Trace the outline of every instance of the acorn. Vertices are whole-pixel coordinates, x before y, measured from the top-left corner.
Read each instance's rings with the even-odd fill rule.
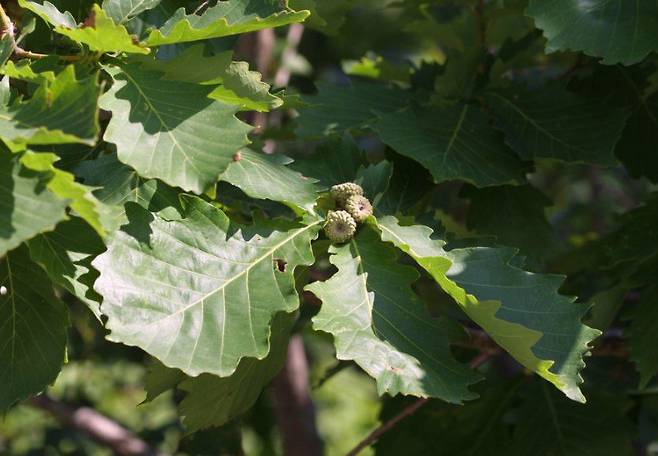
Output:
[[[353,237],[356,231],[356,223],[350,214],[346,211],[342,210],[336,211],[329,211],[324,227],[324,231],[328,238],[334,243],[342,243],[347,241]]]

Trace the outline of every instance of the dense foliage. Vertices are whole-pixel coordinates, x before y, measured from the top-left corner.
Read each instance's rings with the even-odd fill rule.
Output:
[[[649,454],[658,444],[658,195],[658,39],[658,5],[655,0],[469,0],[333,1],[313,0],[119,0],[19,1],[2,2],[0,119],[0,410],[8,415],[0,430],[0,451],[18,455],[28,451],[11,422],[40,423],[17,404],[50,389],[48,394],[83,402],[117,415],[101,402],[124,384],[146,389],[148,405],[131,415],[115,417],[163,450],[191,454],[281,451],[272,429],[272,405],[261,392],[283,368],[291,335],[303,334],[320,387],[342,381],[331,401],[362,390],[360,397],[321,413],[319,427],[329,453],[342,454],[367,436],[369,421],[343,441],[325,420],[372,399],[359,371],[369,375],[382,399],[381,422],[404,410],[410,415],[369,450],[381,454]],[[103,451],[86,441],[68,449],[52,434],[53,454]],[[277,27],[268,62],[258,34]],[[285,29],[301,22],[307,30],[298,48]],[[102,378],[100,390],[86,390],[84,376]],[[277,90],[264,82],[287,72]]]

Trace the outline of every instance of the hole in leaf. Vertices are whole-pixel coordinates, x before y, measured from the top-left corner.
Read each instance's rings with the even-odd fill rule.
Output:
[[[274,259],[274,265],[277,271],[278,270],[280,272],[285,272],[287,263],[285,260],[281,259]]]

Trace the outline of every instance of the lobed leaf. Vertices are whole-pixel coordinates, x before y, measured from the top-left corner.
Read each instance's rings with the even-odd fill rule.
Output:
[[[393,216],[381,218],[377,223],[384,241],[391,242],[410,256],[436,280],[439,284],[457,303],[468,316],[488,333],[490,337],[506,350],[519,362],[552,383],[570,398],[582,402],[586,401],[578,386],[582,381],[579,372],[585,365],[582,357],[588,353],[590,342],[600,335],[600,331],[587,327],[580,322],[587,309],[587,305],[574,303],[573,299],[557,294],[563,278],[558,276],[527,272],[510,265],[516,251],[506,248],[473,248],[457,249],[447,252],[443,249],[443,242],[431,238],[432,229],[424,226],[401,226]]]
[[[117,52],[148,54],[150,50],[136,42],[124,26],[114,22],[99,5],[94,4],[89,17],[81,26],[77,24],[69,12],[60,13],[54,5],[47,1],[42,5],[34,1],[18,0],[21,6],[32,11],[44,20],[54,26],[54,31],[71,39],[76,42],[84,44],[92,51],[100,53]]]
[[[168,367],[175,367],[192,376],[209,373],[225,377],[232,374],[243,357],[265,358],[269,350],[270,321],[277,312],[291,312],[299,306],[293,275],[296,266],[312,264],[313,260],[310,244],[319,229],[319,221],[267,234],[255,234],[247,240],[238,226],[234,227],[223,212],[198,198],[185,197],[184,219],[168,221],[134,204],[127,206],[130,223],[117,232],[108,245],[108,251],[96,258],[92,265],[101,273],[94,287],[104,298],[101,311],[108,317],[107,325],[111,340],[140,347],[157,358]]]
[[[382,140],[400,154],[416,160],[431,172],[436,182],[461,179],[480,187],[510,183],[519,183],[524,181],[524,165],[505,145],[499,136],[490,126],[486,114],[476,107],[468,104],[458,104],[454,106],[427,110],[410,110],[382,113],[378,119],[372,123],[372,127]]]
[[[287,1],[271,0],[224,0],[209,8],[199,15],[186,13],[185,8],[180,8],[161,28],[151,31],[145,42],[145,46],[159,46],[168,44],[202,40],[239,34],[301,22],[309,15],[309,11],[294,11],[287,7]]]
[[[658,50],[658,43],[655,39],[655,32],[658,28],[658,4],[653,0],[592,0],[576,2],[571,0],[530,0],[527,14],[534,19],[537,27],[542,29],[547,40],[546,53],[564,50],[582,51],[589,56],[602,57],[602,63],[611,65],[618,63],[629,65],[642,61],[650,52]]]
[[[4,148],[0,148],[0,213],[0,257],[18,246],[23,242],[32,238],[40,233],[53,230],[57,224],[67,218],[66,213],[67,201],[59,198],[46,189],[47,175],[28,169],[20,163],[20,156],[14,156]]]
[[[450,352],[450,342],[446,334],[450,329],[446,320],[432,318],[410,287],[419,277],[415,269],[397,264],[394,250],[380,241],[373,229],[365,228],[348,244],[330,247],[330,260],[339,271],[327,281],[311,283],[305,289],[315,294],[323,303],[319,313],[313,319],[314,329],[333,334],[338,360],[353,360],[376,380],[379,393],[414,395],[422,397],[437,397],[449,402],[457,403],[478,397],[467,388],[480,379],[477,374],[455,360]]]
[[[235,159],[221,176],[220,179],[238,187],[250,197],[282,202],[310,213],[313,213],[318,190],[315,185],[315,179],[308,178],[290,169],[286,166],[292,162],[290,158],[280,155],[268,155],[247,149],[243,149],[236,155]]]
[[[583,98],[562,90],[546,88],[540,91],[530,92],[519,90],[504,92],[490,92],[486,97],[489,106],[496,118],[496,124],[505,134],[506,141],[523,160],[530,160],[543,158],[560,160],[570,162],[584,162],[605,165],[615,165],[614,150],[624,128],[627,114],[624,110],[606,107],[601,101]]]
[[[119,67],[106,67],[115,84],[100,99],[100,107],[114,113],[104,135],[105,140],[116,145],[119,159],[132,167],[144,178],[158,178],[171,185],[180,187],[185,190],[201,194],[217,182],[219,176],[233,159],[233,154],[249,142],[245,134],[251,129],[235,117],[237,107],[217,102],[208,98],[211,87],[183,82],[162,80],[162,73],[151,71],[136,64],[129,64]]]
[[[53,81],[44,80],[27,102],[18,99],[8,106],[0,106],[0,138],[13,149],[22,148],[28,144],[46,144],[79,143],[94,145],[99,131],[98,118],[98,99],[100,91],[96,75],[90,76],[80,80],[76,79],[75,66],[67,66]]]

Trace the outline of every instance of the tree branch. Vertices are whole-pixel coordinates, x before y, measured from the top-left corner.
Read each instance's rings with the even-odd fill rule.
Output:
[[[29,403],[33,406],[44,410],[50,413],[64,425],[86,434],[98,442],[106,446],[119,456],[164,456],[151,448],[147,443],[140,439],[133,433],[119,424],[89,407],[74,407],[44,395],[40,395],[31,399]]]
[[[283,440],[284,454],[288,456],[322,456],[322,443],[316,427],[314,405],[310,396],[307,362],[302,338],[299,334],[292,336],[289,344],[287,359],[283,369],[274,381],[275,411],[277,421]]]
[[[355,456],[363,450],[381,438],[386,433],[392,429],[401,421],[410,416],[420,409],[429,402],[430,398],[421,398],[406,407],[395,416],[370,433],[367,437],[356,445],[346,456]],[[476,369],[492,357],[496,353],[492,352],[486,352],[478,355],[470,362],[470,366],[472,369]]]

